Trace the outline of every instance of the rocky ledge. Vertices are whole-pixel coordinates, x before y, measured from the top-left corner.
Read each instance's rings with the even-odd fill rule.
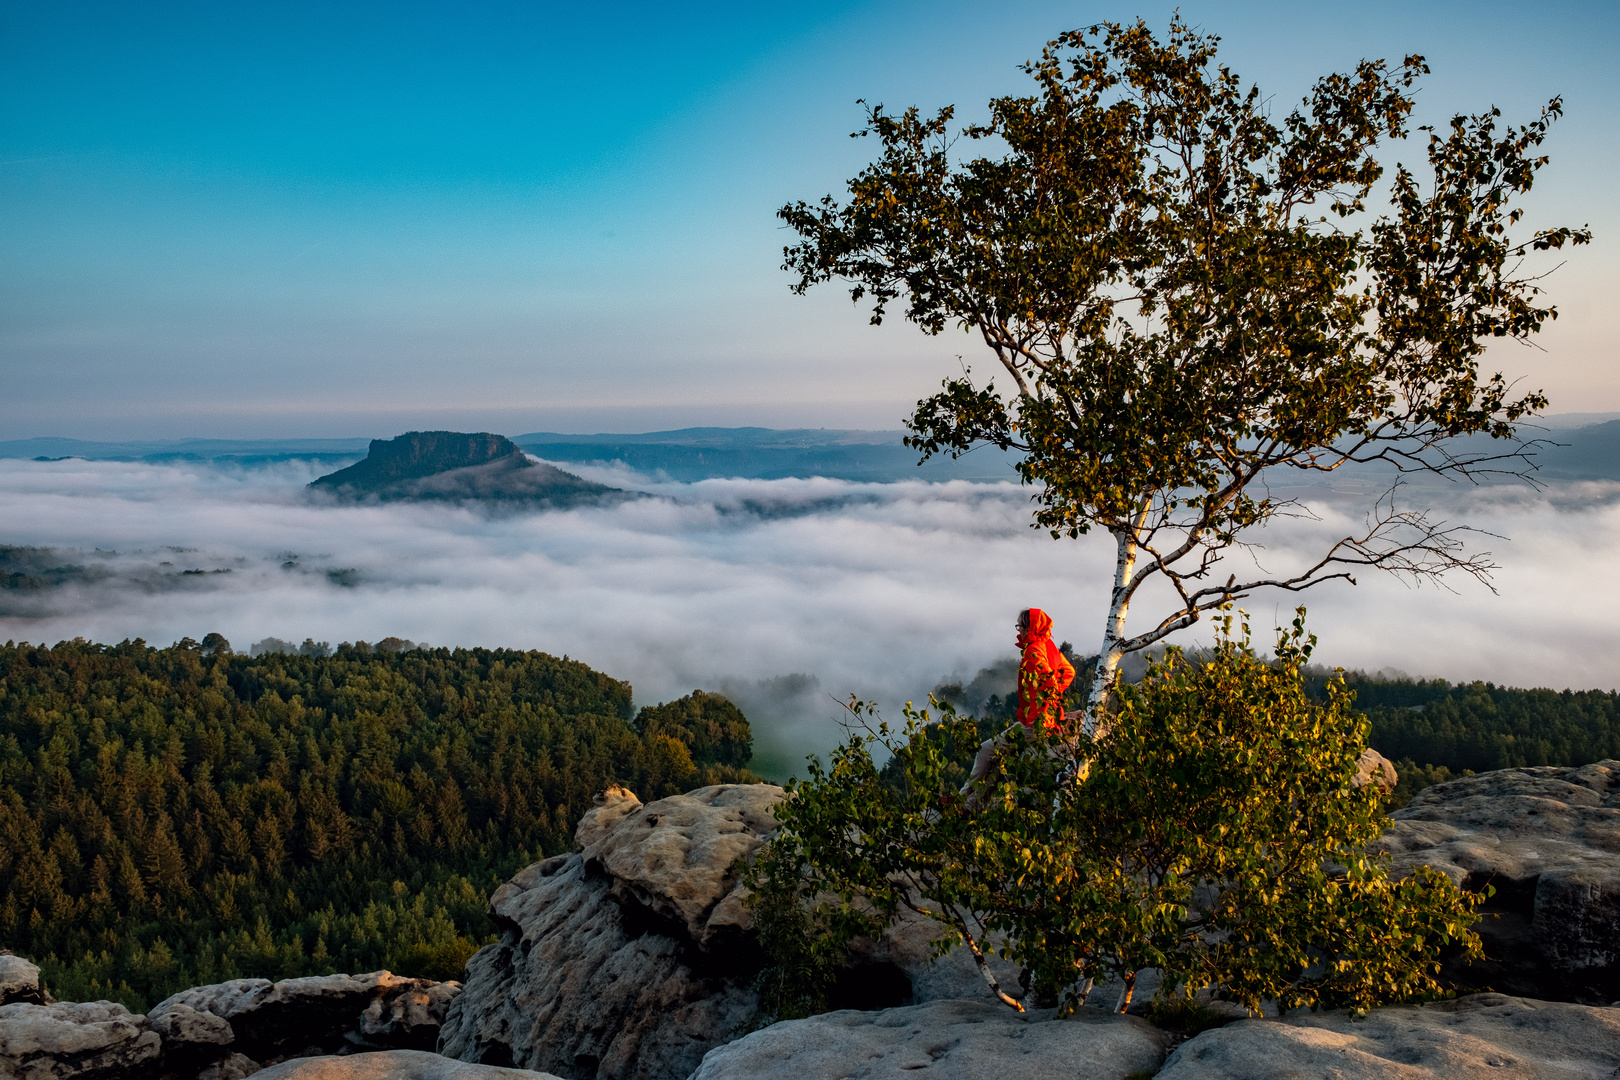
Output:
[[[464,987],[397,978],[385,972],[269,982],[245,980],[185,991],[139,1017],[112,1003],[50,1003],[27,961],[0,955],[0,1077],[120,1080],[153,1077],[286,1080],[507,1080],[534,1076],[576,1080],[869,1080],[921,1073],[959,1080],[1007,1076],[1118,1079],[1156,1075],[1172,1080],[1478,1077],[1563,1080],[1620,1076],[1620,1009],[1607,1007],[1620,953],[1620,761],[1576,769],[1518,769],[1476,776],[1428,789],[1397,815],[1380,843],[1400,869],[1431,864],[1470,888],[1495,887],[1483,929],[1489,962],[1458,974],[1464,984],[1499,991],[1532,986],[1534,994],[1475,993],[1445,1003],[1379,1009],[1361,1020],[1340,1012],[1237,1020],[1182,1042],[1139,1018],[1088,1008],[1066,1021],[1036,1009],[1020,1016],[991,1001],[970,960],[959,950],[930,963],[931,923],[913,917],[859,947],[837,1002],[850,1008],[761,1028],[752,981],[761,964],[736,871],[770,832],[780,787],[722,784],[645,805],[622,787],[604,791],[575,833],[581,851],[528,866],[490,898],[502,939],[472,957]],[[1375,761],[1363,769],[1369,782],[1388,781],[1388,770]],[[1016,985],[1016,972],[1001,967],[1004,985]]]
[[[478,952],[468,964],[466,989],[448,1011],[439,1052],[465,1060],[542,1070],[575,1080],[686,1080],[709,1050],[741,1037],[758,1021],[759,999],[752,986],[762,960],[750,939],[751,915],[734,872],[775,826],[771,810],[784,794],[779,786],[717,785],[643,805],[631,792],[615,787],[604,792],[576,829],[581,853],[553,858],[525,869],[492,895],[491,909],[504,931],[501,941]],[[839,1003],[875,1008],[984,995],[984,983],[964,949],[930,963],[935,926],[915,917],[894,925],[881,943],[863,942],[855,966],[834,994]],[[999,975],[1011,986],[1018,972],[998,962]]]
[[[14,1003],[50,1004],[53,1000],[42,988],[39,968],[30,962],[7,951],[0,950],[0,1006]]]
[[[0,1077],[100,1080],[158,1077],[234,1080],[258,1073],[264,1065],[293,1057],[396,1048],[432,1050],[446,1012],[461,984],[404,978],[382,971],[363,975],[334,975],[282,980],[244,979],[190,989],[160,1002],[146,1015],[132,1014],[123,1006],[112,1002],[38,1004],[21,1001],[0,1006]]]
[[[1448,974],[1465,985],[1545,999],[1605,1005],[1620,998],[1620,761],[1609,760],[1578,768],[1540,767],[1495,771],[1436,785],[1422,791],[1400,811],[1378,845],[1393,854],[1397,871],[1423,863],[1447,873],[1462,886],[1474,891],[1495,890],[1483,906],[1485,917],[1479,926],[1488,960]]]

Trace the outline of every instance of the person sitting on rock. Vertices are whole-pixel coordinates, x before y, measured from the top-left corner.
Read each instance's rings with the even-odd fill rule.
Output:
[[[1016,719],[1028,729],[1049,734],[1063,731],[1067,715],[1062,704],[1063,696],[1075,677],[1074,667],[1051,638],[1052,620],[1042,609],[1032,608],[1021,611],[1017,621],[1017,643],[1021,652]],[[970,777],[960,791],[974,802],[998,750],[1005,746],[1012,727],[1000,734],[983,742],[976,757]]]

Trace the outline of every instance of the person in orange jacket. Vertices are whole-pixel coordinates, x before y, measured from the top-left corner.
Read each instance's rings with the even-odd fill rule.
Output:
[[[1019,677],[1017,720],[1033,731],[1038,723],[1043,730],[1052,731],[1063,727],[1066,717],[1062,703],[1063,695],[1075,678],[1075,669],[1051,638],[1052,620],[1042,609],[1033,608],[1020,612],[1018,643],[1021,653]]]
[[[1067,718],[1061,700],[1075,677],[1075,669],[1051,638],[1052,620],[1042,609],[1032,608],[1020,612],[1017,624],[1018,634],[1017,643],[1021,652],[1016,719],[1028,729],[1050,732],[1061,731]],[[969,778],[960,791],[971,799],[978,793],[974,789],[988,772],[996,753],[1007,741],[1009,730],[982,743]]]

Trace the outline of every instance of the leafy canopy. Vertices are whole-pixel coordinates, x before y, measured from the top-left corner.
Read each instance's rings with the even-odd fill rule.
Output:
[[[842,278],[879,323],[894,305],[930,335],[953,325],[980,336],[1012,381],[1007,393],[964,372],[917,405],[908,442],[924,454],[961,453],[982,442],[1022,452],[1021,476],[1038,487],[1035,523],[1058,537],[1101,528],[1129,539],[1140,580],[1162,575],[1180,595],[1177,609],[1123,650],[1141,649],[1255,586],[1299,588],[1367,566],[1424,574],[1458,567],[1480,575],[1489,565],[1458,556],[1455,533],[1390,508],[1308,570],[1278,579],[1203,581],[1224,547],[1290,505],[1253,485],[1268,468],[1325,471],[1378,460],[1398,469],[1469,473],[1500,466],[1523,451],[1456,452],[1448,441],[1468,433],[1511,438],[1515,422],[1547,405],[1539,391],[1516,395],[1500,374],[1482,376],[1479,359],[1491,339],[1526,340],[1557,314],[1520,266],[1524,255],[1589,241],[1587,230],[1556,227],[1510,237],[1522,214],[1516,203],[1547,159],[1537,152],[1563,105],[1556,97],[1526,126],[1500,126],[1496,108],[1427,130],[1426,178],[1401,165],[1386,173],[1380,147],[1407,136],[1423,57],[1362,61],[1352,73],[1325,75],[1291,112],[1274,116],[1269,98],[1216,60],[1217,41],[1176,20],[1162,42],[1143,24],[1106,23],[1058,36],[1026,70],[1034,92],[991,100],[987,121],[953,130],[954,109],[894,114],[872,105],[860,136],[878,139],[878,158],[848,183],[848,199],[786,205],[778,214],[800,237],[784,254],[797,291]]]
[[[1090,980],[1159,968],[1165,992],[1210,990],[1253,1009],[1272,998],[1282,1007],[1356,1007],[1443,995],[1437,976],[1443,949],[1478,957],[1473,897],[1427,867],[1392,881],[1386,857],[1366,853],[1384,823],[1377,788],[1352,786],[1367,731],[1341,681],[1329,682],[1324,701],[1308,696],[1303,670],[1313,646],[1300,617],[1278,638],[1275,661],[1261,659],[1223,616],[1216,647],[1197,664],[1173,649],[1138,683],[1119,690],[1117,721],[1108,737],[1082,749],[1094,765],[1085,779],[1064,784],[1053,769],[1053,747],[1038,735],[1010,744],[999,777],[976,808],[957,798],[949,748],[973,749],[976,728],[947,706],[939,720],[908,708],[905,731],[856,735],[798,783],[777,812],[782,827],[752,870],[761,925],[779,972],[792,970],[798,983],[764,981],[783,1013],[811,1011],[825,991],[826,956],[855,935],[876,935],[903,907],[939,923],[941,952],[961,942],[998,951],[1030,971],[1036,1000],[1063,994],[1068,1009],[1082,1002]],[[892,753],[899,774],[886,783],[873,751]]]

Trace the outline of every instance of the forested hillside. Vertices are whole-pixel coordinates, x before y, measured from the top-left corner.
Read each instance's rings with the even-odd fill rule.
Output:
[[[1415,793],[1416,788],[1466,772],[1541,765],[1577,766],[1620,756],[1620,693],[1597,690],[1583,691],[1509,688],[1481,682],[1454,685],[1444,680],[1385,679],[1354,672],[1346,674],[1347,685],[1356,692],[1356,707],[1366,713],[1371,724],[1368,743],[1395,762],[1403,780],[1398,794]]]
[[[115,998],[140,1009],[184,987],[242,976],[272,977],[377,969],[440,978],[455,977],[469,954],[494,935],[484,907],[489,893],[516,868],[571,848],[573,827],[596,791],[616,779],[647,799],[726,780],[747,779],[752,736],[741,712],[722,698],[701,693],[631,716],[631,687],[576,662],[535,652],[475,649],[390,652],[346,644],[330,656],[234,655],[210,634],[210,651],[189,640],[161,650],[136,642],[0,647],[0,944],[40,962],[55,994],[72,1000]]]

